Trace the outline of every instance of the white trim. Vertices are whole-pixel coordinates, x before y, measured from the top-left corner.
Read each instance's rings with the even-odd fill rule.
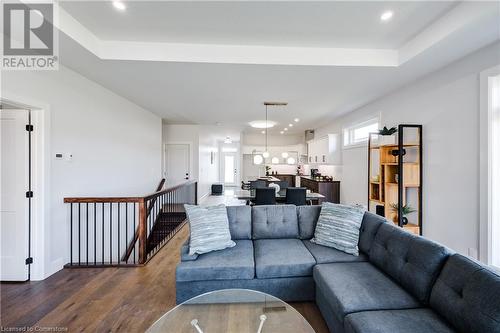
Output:
[[[492,153],[491,140],[491,126],[490,128],[492,114],[489,105],[489,85],[488,81],[489,77],[495,76],[500,74],[500,65],[490,68],[480,73],[480,86],[479,93],[480,115],[480,131],[479,150],[480,154],[479,165],[479,180],[480,184],[479,197],[479,256],[480,260],[491,265],[492,256],[491,249],[492,245],[491,230],[492,217],[491,216],[492,205],[491,196],[492,192],[491,185],[491,157]]]

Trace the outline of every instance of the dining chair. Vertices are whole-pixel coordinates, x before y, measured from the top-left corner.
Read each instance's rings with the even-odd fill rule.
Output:
[[[292,187],[290,187],[286,189],[286,204],[292,204],[297,206],[306,205],[306,188]]]
[[[255,196],[254,205],[272,205],[276,204],[276,192],[274,188],[256,188],[255,191]]]

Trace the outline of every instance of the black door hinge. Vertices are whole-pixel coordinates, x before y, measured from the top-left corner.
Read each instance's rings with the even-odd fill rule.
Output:
[[[32,257],[28,257],[27,259],[26,257],[25,263],[26,265],[31,264],[33,263],[33,259]]]
[[[27,125],[26,126],[26,131],[30,132],[33,131],[33,127],[34,129],[33,125],[29,124]]]
[[[27,191],[26,194],[26,198],[32,198],[33,196],[33,191]]]

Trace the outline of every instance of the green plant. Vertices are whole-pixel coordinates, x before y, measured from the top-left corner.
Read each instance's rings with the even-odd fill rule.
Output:
[[[402,215],[405,216],[406,216],[414,212],[416,212],[416,209],[407,204],[402,206]],[[398,212],[399,210],[399,204],[395,203],[390,204],[390,205],[393,211]]]
[[[266,165],[265,168],[266,172],[267,171],[271,170],[271,167]]]
[[[380,129],[379,132],[380,135],[389,136],[387,135],[392,135],[397,132],[397,128],[395,127],[393,127],[389,129],[385,126],[384,125],[383,129]]]

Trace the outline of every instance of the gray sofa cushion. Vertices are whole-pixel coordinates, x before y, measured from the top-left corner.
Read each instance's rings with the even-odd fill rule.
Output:
[[[367,211],[364,214],[362,222],[360,229],[360,234],[358,246],[361,252],[369,254],[374,239],[379,227],[388,220],[380,216]]]
[[[355,263],[342,263],[324,264],[316,265],[313,270],[313,276],[318,289],[323,293],[330,306],[341,322],[348,313],[372,310],[380,310],[414,308],[421,307],[418,301],[395,282],[374,266],[368,262],[357,262]]]
[[[299,232],[300,239],[305,239],[309,240],[309,239],[313,238],[316,225],[318,219],[321,211],[321,206],[317,205],[312,205],[308,206],[298,206],[297,209]]]
[[[384,333],[388,332],[395,333],[447,333],[451,333],[455,332],[447,323],[443,321],[441,317],[431,310],[426,307],[421,309],[390,310],[376,311],[369,311],[350,314],[345,318],[344,327],[346,333]]]
[[[433,288],[430,300],[430,305],[434,309],[450,322],[458,330],[462,332],[478,333],[483,332],[496,333],[500,332],[500,276],[494,272],[474,261],[459,254],[455,254],[448,259]]]
[[[229,227],[232,240],[248,239],[252,239],[251,229],[252,221],[252,215],[250,206],[227,206],[227,212],[229,223]]]
[[[254,262],[254,252],[252,240],[235,240],[236,246],[222,250],[199,255],[196,260],[182,262],[176,266],[176,281],[193,281],[216,280],[245,279],[253,279],[255,267]]]
[[[299,236],[297,215],[296,206],[294,205],[266,205],[262,206],[256,206],[252,207],[252,225],[253,239],[267,239],[290,238],[298,238]]]
[[[256,274],[257,278],[293,277],[302,276],[311,276],[313,267],[316,263],[313,257],[300,240],[296,239],[262,239],[254,241]]]
[[[368,256],[362,253],[357,256],[352,255],[336,249],[316,244],[308,240],[302,240],[303,243],[313,256],[318,264],[330,263],[343,262],[351,262],[368,261]]]
[[[427,305],[432,287],[443,265],[450,253],[446,248],[436,243],[411,234],[396,226],[387,223],[380,226],[373,242],[370,252],[370,261],[387,274],[418,299],[418,300]]]

